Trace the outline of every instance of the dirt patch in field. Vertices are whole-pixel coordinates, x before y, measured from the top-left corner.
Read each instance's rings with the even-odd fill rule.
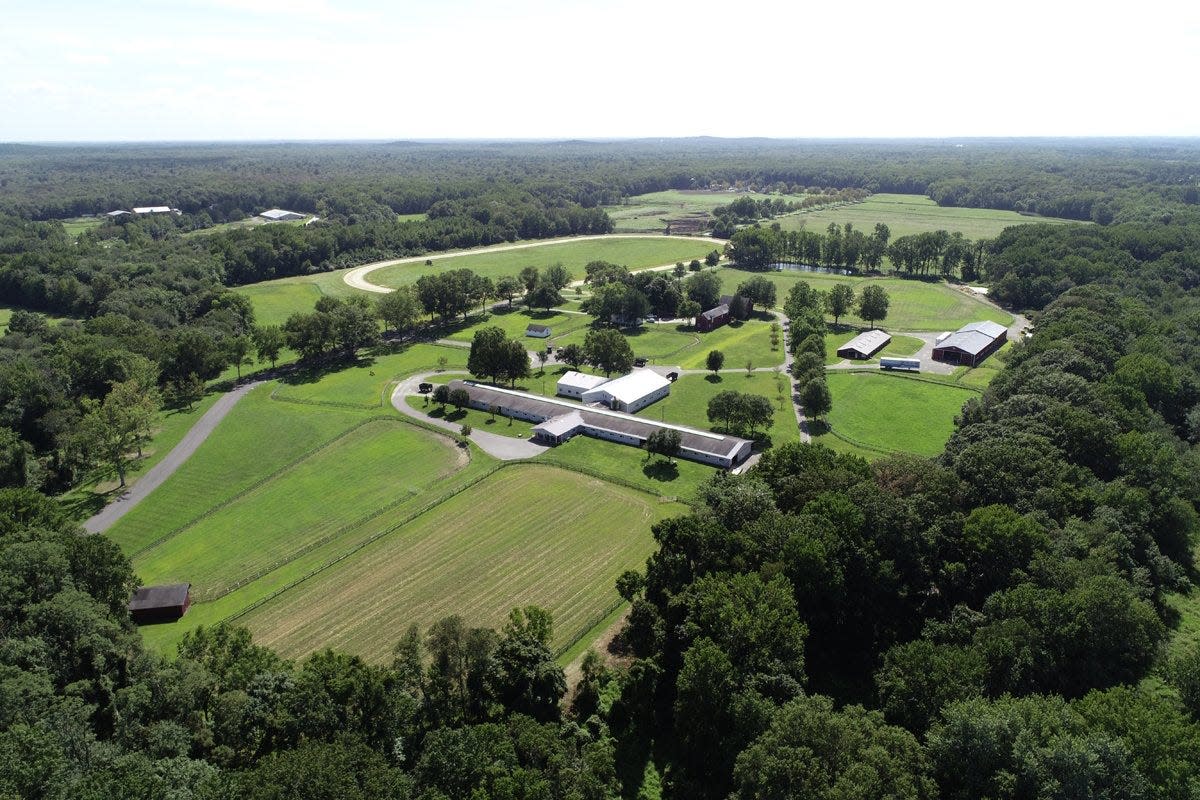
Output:
[[[618,636],[628,621],[630,610],[628,606],[623,613],[594,641],[589,649],[594,649],[601,657],[604,664],[609,667],[624,666],[632,662],[632,657],[623,651],[618,642]],[[564,704],[569,705],[581,678],[581,668],[582,662],[588,651],[586,649],[564,668],[567,686],[567,691],[564,695]]]

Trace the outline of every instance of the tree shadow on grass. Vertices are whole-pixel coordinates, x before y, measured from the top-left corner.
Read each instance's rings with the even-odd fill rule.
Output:
[[[710,383],[713,384],[721,383],[723,379],[720,374],[709,374],[705,376],[705,380]]]
[[[465,418],[467,415],[466,411],[462,409],[457,409],[451,410],[439,407],[426,412],[429,417],[442,420],[449,422],[456,422]]]
[[[316,383],[328,375],[350,368],[366,368],[373,367],[375,363],[374,350],[368,355],[351,359],[340,358],[299,366],[279,378],[280,382],[286,385],[299,385]],[[393,352],[401,352],[404,348]]]
[[[657,481],[668,482],[677,479],[679,475],[678,465],[673,461],[665,461],[660,459],[657,459],[645,465],[642,471],[649,478]]]

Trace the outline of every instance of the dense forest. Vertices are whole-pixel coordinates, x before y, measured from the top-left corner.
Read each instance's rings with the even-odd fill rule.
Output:
[[[1200,648],[1164,648],[1177,620],[1167,596],[1193,586],[1200,503],[1200,225],[1194,209],[1197,156],[1192,142],[813,143],[789,155],[784,143],[634,142],[621,161],[594,156],[618,145],[378,145],[380,166],[365,176],[354,146],[316,146],[72,149],[10,147],[0,152],[6,218],[0,218],[0,290],[6,300],[79,317],[51,326],[37,313],[16,313],[0,349],[0,797],[61,798],[792,798],[1194,798],[1200,794]],[[939,200],[1093,218],[1098,207],[1113,213],[1093,226],[1024,226],[1001,233],[973,262],[998,294],[1036,313],[1034,336],[1016,347],[983,396],[965,405],[939,458],[890,457],[871,463],[810,444],[775,447],[745,476],[718,475],[704,486],[693,513],[655,525],[656,550],[642,571],[623,574],[616,588],[632,605],[618,667],[590,657],[572,697],[548,646],[554,621],[538,608],[518,608],[499,632],[451,616],[427,630],[380,631],[397,643],[390,665],[326,651],[292,664],[228,626],[191,633],[173,660],[146,652],[124,606],[137,580],[123,554],[104,537],[83,536],[60,504],[40,490],[66,487],[84,462],[78,438],[114,392],[186,394],[191,377],[209,378],[244,356],[254,324],[252,308],[226,284],[320,267],[304,248],[329,240],[323,264],[346,252],[403,250],[405,223],[378,219],[187,238],[142,222],[105,226],[74,241],[50,217],[154,200],[194,213],[246,186],[258,202],[325,211],[279,194],[285,186],[358,187],[390,211],[421,210],[459,232],[519,226],[525,212],[584,220],[600,201],[671,185],[741,180],[927,192]],[[363,322],[358,305],[330,303],[316,311],[335,333]],[[598,264],[588,277],[604,285],[654,293],[611,265]],[[483,197],[519,199],[522,215],[479,218]],[[768,226],[746,235],[745,245],[778,237]],[[393,208],[403,190],[426,199]],[[834,231],[825,232],[815,250],[824,258]]]

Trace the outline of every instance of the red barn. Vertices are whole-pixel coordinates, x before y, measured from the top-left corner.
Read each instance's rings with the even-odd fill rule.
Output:
[[[190,605],[190,583],[142,587],[137,590],[128,605],[128,609],[133,621],[138,625],[175,621],[182,617]]]
[[[707,332],[726,324],[730,321],[731,314],[729,306],[725,304],[721,304],[703,313],[696,317],[696,329],[702,332]]]

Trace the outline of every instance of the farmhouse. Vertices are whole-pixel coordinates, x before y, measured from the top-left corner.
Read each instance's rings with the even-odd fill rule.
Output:
[[[936,344],[932,352],[932,358],[937,361],[974,367],[1005,343],[1007,336],[1007,329],[996,323],[988,321],[967,324]]]
[[[601,385],[608,382],[608,378],[581,373],[577,371],[569,371],[564,373],[557,383],[556,394],[563,396],[581,400],[584,393]]]
[[[190,583],[181,583],[138,588],[128,605],[128,610],[133,621],[137,624],[146,624],[175,621],[182,617],[190,605]]]
[[[584,392],[581,399],[586,403],[598,403],[614,410],[633,413],[668,395],[670,391],[671,381],[650,369],[636,369],[628,374],[616,379],[602,383]]]
[[[728,323],[730,319],[730,307],[725,304],[721,304],[702,313],[696,317],[696,329],[702,332],[708,332]]]
[[[303,219],[305,215],[295,212],[276,208],[265,211],[257,215],[270,221],[287,221]]]
[[[539,338],[547,338],[551,336],[552,331],[549,326],[531,323],[526,327],[525,336]]]
[[[538,423],[533,430],[533,440],[550,445],[560,444],[579,434],[641,448],[650,434],[656,430],[667,429],[678,431],[681,436],[680,457],[720,467],[731,467],[743,462],[751,453],[752,441],[638,417],[625,413],[602,408],[583,407],[568,401],[542,397],[515,390],[484,386],[471,381],[454,380],[448,385],[452,390],[460,388],[467,390],[472,408],[487,410],[494,407],[503,415]]]
[[[837,355],[842,358],[865,360],[871,357],[890,342],[892,337],[882,330],[874,329],[859,334],[837,350]]]

